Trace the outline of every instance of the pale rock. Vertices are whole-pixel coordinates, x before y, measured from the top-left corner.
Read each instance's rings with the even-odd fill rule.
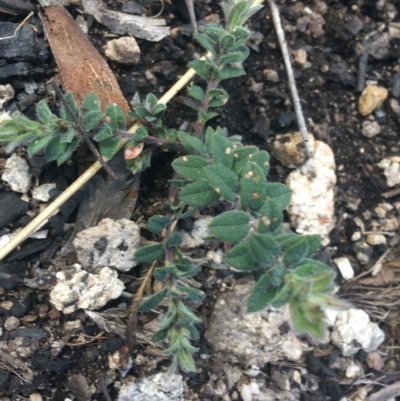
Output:
[[[125,37],[121,37],[121,38],[108,41],[104,47],[105,55],[110,59],[118,62],[122,64],[137,64],[140,60],[140,56],[141,52],[135,38],[130,36]]]
[[[108,267],[103,267],[97,275],[89,273],[81,268],[80,264],[76,264],[56,273],[57,283],[50,293],[50,301],[56,309],[66,314],[72,313],[78,309],[86,309],[90,310],[102,308],[109,300],[118,298],[121,294],[124,288],[123,282],[119,280],[116,272]]]
[[[368,353],[376,350],[385,338],[384,332],[379,328],[377,324],[370,322],[369,316],[365,311],[358,309],[351,309],[344,311],[340,311],[335,322],[330,338],[333,344],[339,348],[344,356],[351,356],[355,354],[361,349]]]
[[[33,393],[29,395],[29,401],[42,401],[43,399],[40,393]]]
[[[384,367],[385,364],[379,352],[375,351],[368,354],[366,360],[367,365],[372,369],[374,369],[378,371],[382,371]]]
[[[213,218],[212,216],[203,216],[194,222],[193,228],[191,233],[182,232],[183,238],[181,245],[182,246],[190,248],[196,248],[201,245],[203,245],[207,237],[209,237],[213,234],[208,230],[208,225],[212,222]]]
[[[0,111],[0,123],[4,122],[5,121],[10,120],[12,119],[9,114],[9,113],[2,111]]]
[[[367,236],[366,241],[368,244],[373,246],[376,245],[386,244],[387,241],[385,236],[382,234],[376,234],[372,233]]]
[[[298,233],[305,234],[318,234],[322,236],[324,245],[329,244],[329,234],[335,225],[334,200],[334,192],[336,181],[334,156],[330,147],[322,141],[316,141],[316,144],[314,156],[301,167],[289,174],[286,183],[292,192],[292,196],[291,201],[287,209],[292,225]]]
[[[56,188],[56,184],[52,183],[46,183],[48,184],[43,184],[36,188],[32,190],[32,197],[37,200],[44,202],[46,202],[50,199],[51,195],[50,196],[50,191]]]
[[[260,312],[252,313],[247,313],[247,299],[255,283],[251,280],[246,279],[237,282],[233,289],[222,294],[215,304],[211,319],[211,323],[204,335],[225,362],[241,363],[248,366],[254,365],[260,367],[269,362],[288,360],[295,362],[300,360],[307,345],[294,336],[291,331],[281,334],[280,328],[282,324],[290,324],[290,312],[287,306],[277,310],[268,308]]]
[[[11,317],[7,317],[3,325],[6,330],[6,331],[10,331],[14,330],[21,325],[19,319],[13,316],[9,316]]]
[[[77,255],[78,260],[82,265],[82,267],[91,271],[106,266],[125,272],[128,271],[137,265],[133,258],[134,252],[139,248],[140,236],[140,229],[137,224],[127,219],[114,220],[107,218],[101,221],[98,225],[79,232],[73,242]]]
[[[248,384],[242,384],[242,385],[239,391],[243,401],[252,401],[253,399],[252,391],[250,385]]]
[[[333,327],[336,321],[337,317],[339,313],[339,310],[331,308],[325,308],[324,311],[325,318],[324,319],[325,323],[328,328]]]
[[[362,233],[359,231],[355,231],[352,236],[351,239],[352,243],[353,242],[359,241],[362,237]]]
[[[32,175],[27,161],[21,157],[14,153],[11,157],[7,159],[4,172],[1,178],[8,183],[13,191],[23,193],[27,193],[31,186],[32,182]]]
[[[304,66],[307,61],[307,52],[303,49],[300,48],[300,49],[292,51],[293,56],[296,63],[301,66]]]
[[[349,280],[354,277],[354,271],[348,258],[344,257],[334,258],[333,260],[340,272],[342,276],[345,280]]]
[[[14,97],[15,93],[13,87],[9,84],[5,84],[7,85],[0,85],[0,111],[3,107],[3,105]]]
[[[367,120],[362,122],[362,135],[368,138],[370,138],[374,137],[380,133],[381,131],[381,126],[375,121],[371,121]]]
[[[309,21],[308,29],[312,34],[315,38],[317,38],[325,34],[323,27],[325,25],[325,21],[323,17],[319,14],[314,12],[310,15],[310,23]]]
[[[266,80],[272,82],[279,82],[279,76],[277,71],[270,69],[266,69],[264,70],[263,71],[263,75]]]
[[[369,55],[376,59],[380,60],[385,58],[388,54],[389,50],[390,35],[386,32],[379,32],[374,35],[373,34],[372,40],[370,40],[368,48]]]
[[[386,88],[375,85],[370,85],[365,87],[359,99],[358,108],[360,113],[364,116],[371,114],[375,109],[381,106],[386,99],[388,95],[388,91]]]
[[[398,115],[396,116],[400,116],[400,105],[397,99],[393,98],[391,98],[389,102],[391,108],[394,113]]]
[[[353,362],[346,368],[345,375],[346,377],[350,379],[353,379],[361,375],[361,369],[359,365],[358,365],[354,362]]]
[[[296,132],[292,133],[281,134],[277,135],[273,144],[271,153],[273,157],[277,159],[285,166],[291,168],[296,168],[303,165],[307,159],[305,145],[302,136],[300,132]],[[315,151],[315,141],[314,137],[310,134],[310,142],[312,151]]]
[[[389,158],[386,158],[377,164],[378,167],[384,170],[383,174],[386,178],[386,182],[389,187],[391,187],[395,186],[400,183],[400,158],[398,157],[393,157]]]
[[[183,383],[182,376],[178,374],[159,373],[154,375],[133,380],[121,385],[117,401],[180,401],[183,393]]]

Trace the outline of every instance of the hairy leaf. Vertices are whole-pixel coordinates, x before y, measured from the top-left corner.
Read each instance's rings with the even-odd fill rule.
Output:
[[[202,102],[205,100],[205,94],[202,88],[196,85],[193,85],[187,89],[189,93],[193,98]]]
[[[148,222],[148,226],[149,230],[155,234],[157,234],[161,232],[170,222],[171,221],[169,217],[161,215],[155,215],[150,218]]]
[[[247,308],[248,312],[256,312],[261,310],[265,308],[269,303],[276,295],[278,289],[272,285],[269,274],[267,273],[261,276],[253,288],[249,296]]]
[[[267,186],[267,181],[264,174],[263,170],[256,164],[251,162],[247,162],[242,172],[242,177],[240,181],[240,187],[241,205],[243,209],[258,210],[264,202],[266,194]]]
[[[224,262],[233,267],[239,270],[246,271],[251,271],[256,269],[260,267],[258,263],[254,259],[250,248],[250,244],[248,240],[245,240],[234,247],[225,254],[223,258]]]
[[[39,120],[43,123],[45,124],[57,118],[58,117],[53,114],[48,106],[47,102],[43,99],[38,102],[36,106],[36,115]]]
[[[244,70],[241,68],[235,67],[229,66],[231,67],[225,67],[220,74],[220,78],[219,76],[220,81],[227,79],[235,78],[246,74]]]
[[[107,117],[107,121],[110,125],[113,130],[125,130],[126,128],[126,123],[125,114],[121,107],[118,105],[114,103],[107,106],[105,113]]]
[[[271,306],[275,308],[279,308],[283,306],[288,303],[291,295],[291,288],[289,284],[284,284],[282,288],[281,287],[275,296],[270,302]]]
[[[280,206],[272,199],[268,198],[260,209],[259,212],[260,214],[259,231],[263,233],[273,232],[277,230],[281,227],[283,216]]]
[[[79,120],[80,118],[80,113],[72,94],[68,92],[65,96],[65,100],[69,105],[75,117]],[[61,104],[60,109],[60,113],[61,117],[70,122],[74,123],[75,119],[70,114],[67,110],[64,104]]]
[[[249,229],[249,216],[247,213],[240,211],[229,211],[221,214],[214,218],[212,222],[208,226],[209,230],[219,239],[223,241],[236,242],[241,240],[247,236]]]
[[[182,234],[178,232],[174,232],[165,242],[164,244],[166,248],[169,248],[173,247],[178,246],[182,243],[183,238]]]
[[[7,141],[11,139],[16,136],[23,131],[23,128],[16,122],[12,120],[7,120],[1,123],[0,124],[0,141]]]
[[[80,139],[79,137],[75,137],[70,143],[66,144],[64,153],[57,158],[57,164],[60,165],[70,158],[73,153],[77,148],[80,141]]]
[[[150,311],[150,310],[155,308],[164,298],[168,292],[168,288],[164,286],[164,288],[157,292],[151,296],[145,299],[142,303],[138,308],[138,312],[145,312]]]
[[[59,135],[60,141],[61,142],[65,143],[69,143],[75,138],[76,134],[75,130],[71,125],[67,130],[67,131]]]
[[[112,137],[113,136],[113,132],[109,124],[103,123],[98,130],[97,134],[93,137],[95,141],[100,142]]]
[[[248,48],[244,48],[248,51],[232,51],[222,56],[220,59],[221,64],[232,63],[242,62],[247,59],[248,55],[249,57],[249,52]]]
[[[283,210],[289,205],[291,198],[291,192],[289,188],[285,185],[280,183],[268,183],[267,186],[267,197],[272,199],[279,207],[282,211]]]
[[[109,159],[113,157],[116,152],[117,152],[119,143],[119,139],[114,137],[109,138],[101,141],[99,145],[100,153],[105,157]]]
[[[167,327],[165,328],[160,330],[154,334],[151,338],[152,342],[159,342],[164,340],[168,338],[167,337],[169,332],[169,327]]]
[[[180,286],[176,286],[177,290],[182,293],[185,293],[189,301],[196,302],[203,300],[206,296],[206,295],[203,291],[193,288]]]
[[[201,140],[182,131],[177,131],[177,135],[180,141],[185,148],[189,153],[197,153],[201,155],[206,157],[207,153],[206,149]]]
[[[207,64],[205,60],[194,60],[188,63],[189,67],[194,69],[199,76],[205,80],[208,81],[210,77],[210,73],[211,69],[209,65]]]
[[[134,260],[139,263],[149,263],[154,261],[160,258],[164,253],[165,252],[163,244],[155,244],[153,245],[148,245],[138,249],[135,253],[134,256]]]
[[[50,135],[42,137],[41,137],[35,140],[30,144],[29,145],[27,149],[29,155],[31,156],[37,153],[44,148],[45,148],[48,143],[53,137]]]
[[[263,266],[267,266],[274,262],[277,257],[281,254],[281,250],[279,245],[275,241],[272,235],[268,234],[254,233],[250,235],[249,242],[252,256],[259,264]]]
[[[61,142],[59,137],[53,137],[48,143],[46,147],[45,154],[48,161],[52,161],[56,160],[64,153],[66,148],[66,144]]]
[[[199,180],[195,182],[190,184],[189,184],[182,189],[179,196],[180,196],[181,201],[191,206],[205,206],[210,205],[219,199],[219,194],[213,190],[205,180]]]
[[[173,169],[181,176],[184,178],[197,180],[195,179],[203,178],[205,173],[204,169],[208,164],[208,162],[200,156],[188,155],[189,156],[184,156],[174,160],[172,164]]]
[[[154,274],[154,278],[159,281],[163,281],[167,276],[168,275],[174,271],[175,267],[175,265],[171,264],[167,265],[167,266],[155,269]]]
[[[249,156],[249,160],[255,163],[263,170],[265,176],[268,174],[270,164],[269,163],[269,158],[270,160],[269,154],[265,151],[259,151],[254,154]]]
[[[213,188],[216,193],[227,200],[232,202],[234,199],[234,193],[237,189],[239,185],[239,180],[236,174],[222,164],[217,163],[209,165],[204,169],[208,180],[209,185]]]
[[[83,119],[83,126],[84,130],[89,131],[94,128],[99,124],[102,119],[104,115],[101,111],[95,110],[91,111],[84,114]]]

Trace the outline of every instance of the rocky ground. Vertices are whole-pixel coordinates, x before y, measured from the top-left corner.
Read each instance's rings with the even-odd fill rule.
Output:
[[[297,128],[286,73],[267,6],[248,25],[254,32],[250,43],[251,53],[245,64],[247,75],[223,84],[231,97],[215,123],[228,128],[230,135],[242,135],[246,141],[274,154],[269,181],[286,182],[298,191],[296,204],[288,208],[287,222],[303,230],[318,229],[324,237],[324,247],[317,256],[337,271],[337,295],[349,303],[348,311],[327,310],[327,339],[321,342],[291,333],[288,309],[270,310],[250,315],[245,312],[245,301],[251,285],[248,279],[218,262],[218,250],[191,283],[209,295],[197,311],[203,318],[196,373],[167,376],[168,359],[163,356],[162,349],[150,342],[157,315],[143,315],[138,323],[136,357],[130,362],[124,342],[127,309],[142,271],[130,258],[139,240],[149,216],[166,210],[167,180],[172,177],[171,154],[159,153],[137,183],[129,178],[117,185],[108,175],[99,175],[61,208],[37,233],[0,263],[0,400],[119,400],[167,401],[190,400],[287,400],[395,400],[398,394],[400,326],[398,308],[400,291],[399,278],[400,147],[398,142],[400,125],[400,21],[398,0],[318,0],[299,2],[278,2],[306,121],[317,142],[319,160],[312,163],[313,179],[322,180],[311,184],[303,170],[292,170],[297,161],[283,153]],[[164,3],[162,14],[172,32],[158,42],[138,38],[136,54],[127,58],[114,53],[116,36],[75,3],[67,8],[85,29],[92,43],[108,61],[128,101],[138,91],[142,97],[151,91],[160,97],[187,69],[186,64],[201,52],[193,37],[183,0]],[[29,159],[23,148],[8,156],[0,146],[0,248],[84,171],[88,160],[79,156],[59,168],[39,156]],[[9,112],[19,110],[33,117],[35,104],[44,97],[55,107],[50,79],[57,74],[57,66],[36,13],[14,38],[0,41],[0,107]],[[175,128],[193,121],[197,113],[191,100],[183,90],[168,105],[167,121]],[[0,1],[0,39],[10,36],[32,7],[26,2],[14,16],[6,10],[7,1]],[[160,2],[109,1],[110,9],[155,16],[160,10]],[[209,0],[196,1],[196,15],[200,23],[220,21],[219,5]],[[192,257],[205,259],[208,250],[194,234],[203,230],[192,222],[186,226],[188,248],[196,242]],[[319,204],[326,213],[323,219],[308,209],[311,204]],[[123,160],[116,158],[112,167],[123,174]],[[386,387],[387,395],[373,395]]]

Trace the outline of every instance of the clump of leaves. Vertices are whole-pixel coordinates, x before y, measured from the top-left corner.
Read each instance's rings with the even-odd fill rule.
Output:
[[[84,138],[82,130],[91,138],[98,143],[101,154],[105,157],[110,158],[114,155],[118,148],[119,138],[114,136],[115,130],[126,130],[125,114],[119,105],[113,104],[108,105],[103,113],[100,108],[100,103],[96,94],[92,93],[87,95],[80,110],[71,94],[66,94],[65,99],[73,115],[69,112],[64,104],[60,105],[59,116],[52,112],[45,100],[40,100],[36,106],[36,115],[38,121],[34,121],[19,112],[15,112],[11,115],[11,119],[5,121],[0,124],[0,143],[6,143],[6,152],[12,152],[15,148],[23,145],[27,147],[28,155],[33,155],[43,150],[48,161],[56,161],[59,165],[65,162],[73,153]],[[79,121],[79,127],[76,122]]]

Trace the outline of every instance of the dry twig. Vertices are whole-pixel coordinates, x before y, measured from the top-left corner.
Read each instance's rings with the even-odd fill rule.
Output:
[[[387,401],[391,399],[393,399],[398,396],[400,396],[400,382],[397,382],[392,384],[387,387],[382,389],[368,397],[366,401]]]

